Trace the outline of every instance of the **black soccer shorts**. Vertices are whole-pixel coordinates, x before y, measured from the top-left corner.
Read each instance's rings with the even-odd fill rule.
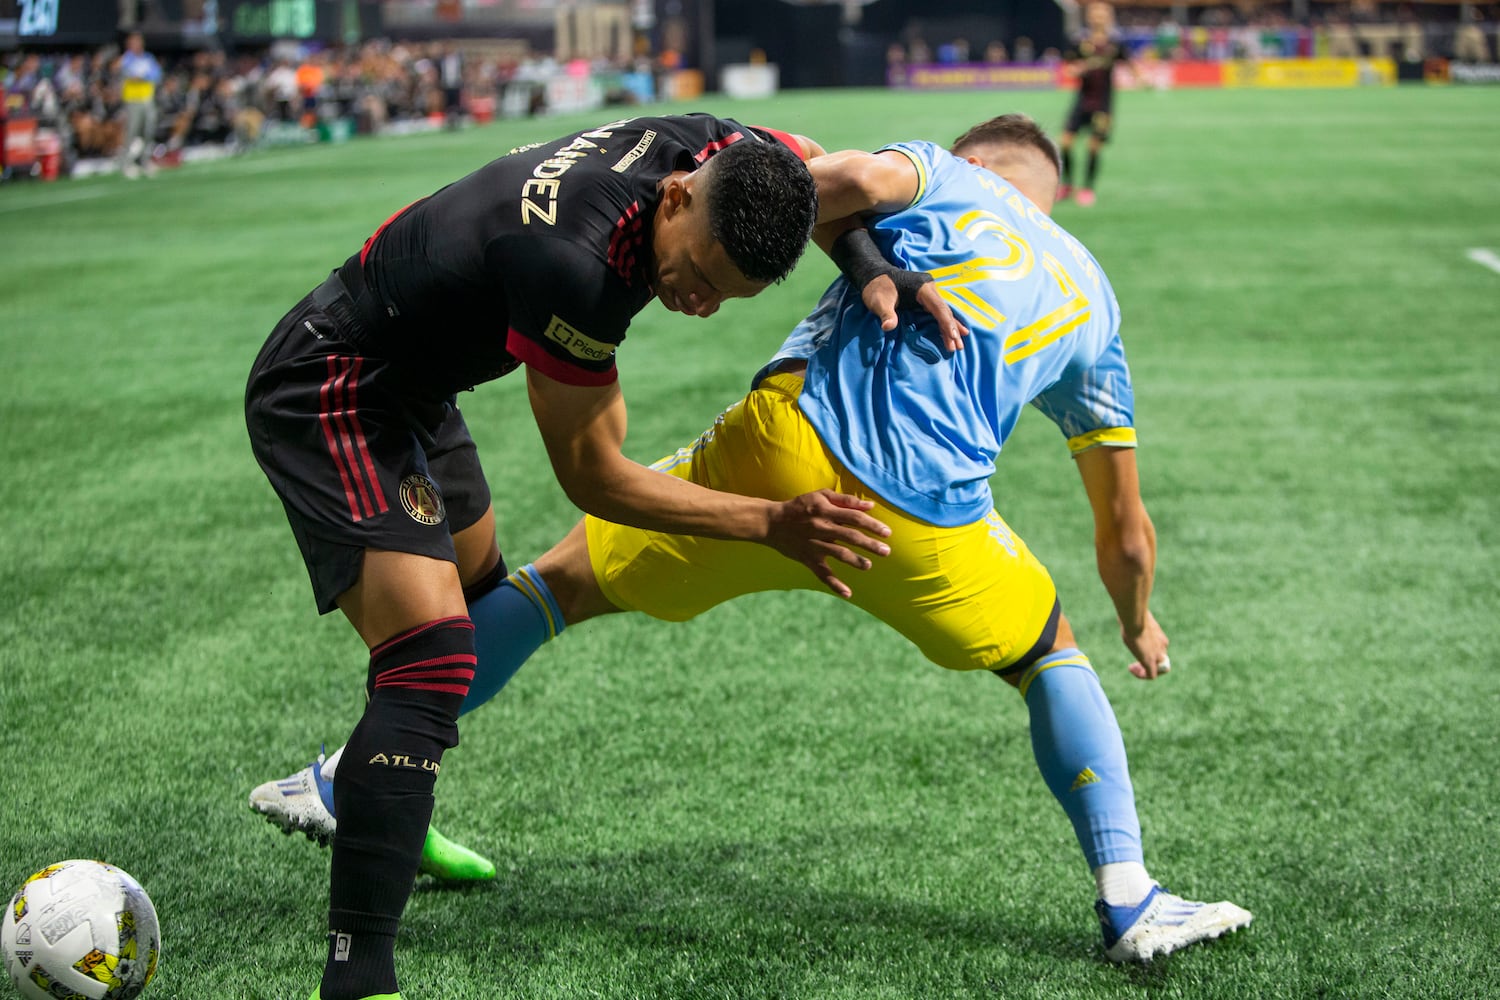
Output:
[[[1109,108],[1085,108],[1075,103],[1063,128],[1063,132],[1076,134],[1086,128],[1101,142],[1109,142],[1112,123],[1112,116]]]
[[[246,392],[246,421],[255,456],[282,502],[307,567],[320,614],[335,609],[337,597],[358,581],[365,548],[399,551],[457,562],[451,534],[475,524],[490,506],[490,495],[473,440],[453,399],[425,399],[405,391],[391,362],[364,354],[342,334],[310,294],[281,319],[254,363]]]

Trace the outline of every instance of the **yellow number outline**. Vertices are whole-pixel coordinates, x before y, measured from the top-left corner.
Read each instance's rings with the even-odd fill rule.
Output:
[[[997,327],[1008,318],[969,286],[985,280],[1015,281],[1025,277],[1033,270],[1037,258],[1028,240],[993,212],[976,209],[960,217],[955,225],[959,232],[976,242],[983,237],[998,239],[1007,249],[1003,257],[981,256],[931,272],[940,295],[954,309],[976,323]],[[1042,267],[1051,275],[1066,298],[1061,305],[1036,321],[1010,334],[1003,344],[1004,364],[1012,364],[1031,356],[1084,324],[1091,317],[1091,303],[1061,263],[1050,252],[1042,251]]]

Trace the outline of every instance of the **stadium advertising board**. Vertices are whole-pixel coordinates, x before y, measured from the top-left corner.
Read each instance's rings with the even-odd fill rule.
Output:
[[[0,144],[3,154],[0,158],[0,167],[9,170],[29,171],[36,161],[36,135],[37,123],[35,118],[8,118],[3,121],[3,140]]]
[[[1500,85],[1500,64],[1480,64],[1453,62],[1448,65],[1448,80],[1456,84],[1477,84]]]
[[[1395,83],[1397,76],[1394,62],[1388,58],[1356,59],[1315,58],[1311,59],[1279,59],[1229,62],[1224,64],[1224,87],[1294,88],[1338,88],[1365,85],[1389,85]]]
[[[917,64],[891,69],[888,75],[888,83],[893,88],[921,90],[932,89],[950,90],[973,89],[1002,90],[1054,90],[1060,85],[1058,65],[1053,64],[1013,64]]]
[[[1397,80],[1396,62],[1388,58],[1341,59],[1322,58],[1231,61],[1191,60],[1186,61],[1138,60],[1133,69],[1117,68],[1115,85],[1120,90],[1237,87],[1242,88],[1335,88],[1394,84]],[[915,90],[1034,90],[1073,89],[1078,83],[1065,64],[1010,64],[917,64],[889,69],[887,82],[892,88]],[[1469,82],[1500,82],[1500,67],[1472,66]],[[1457,83],[1457,64],[1452,70]]]

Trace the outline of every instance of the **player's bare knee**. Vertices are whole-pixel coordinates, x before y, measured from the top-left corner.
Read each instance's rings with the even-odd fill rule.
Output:
[[[1026,672],[1026,667],[1040,658],[1067,649],[1076,649],[1076,639],[1065,614],[1058,607],[1056,612],[1057,616],[1052,641],[1043,648],[1033,649],[1030,657],[1009,667],[990,671],[1011,686],[1019,690],[1022,679]]]
[[[570,625],[605,614],[617,613],[621,610],[606,598],[599,586],[589,554],[585,523],[580,521],[565,538],[533,563],[533,568],[539,573],[562,611],[565,624]]]
[[[1049,652],[1055,652],[1065,649],[1077,649],[1077,641],[1065,614],[1060,611],[1054,641]]]
[[[498,577],[503,578],[506,572],[496,537],[495,519],[492,506],[472,525],[453,534],[453,540],[461,583],[467,591],[496,574],[498,567]]]

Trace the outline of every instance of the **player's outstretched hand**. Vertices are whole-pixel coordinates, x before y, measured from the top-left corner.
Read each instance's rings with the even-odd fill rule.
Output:
[[[964,339],[969,333],[968,328],[960,323],[940,293],[935,283],[930,281],[921,285],[915,293],[918,304],[937,321],[939,331],[942,337],[945,350],[950,353],[958,352],[964,345]]]
[[[1133,636],[1122,627],[1122,639],[1136,659],[1128,668],[1135,677],[1145,680],[1152,680],[1170,671],[1171,666],[1167,651],[1169,640],[1149,609],[1146,614],[1145,626],[1140,634]]]
[[[880,540],[890,535],[890,528],[866,512],[873,508],[873,502],[823,488],[778,504],[766,543],[788,557],[805,565],[835,594],[848,599],[852,592],[835,574],[827,561],[831,558],[861,570],[868,569],[872,561],[856,549],[878,556],[889,555],[889,546]]]
[[[920,307],[935,319],[946,351],[952,353],[962,349],[969,331],[956,317],[927,272],[894,271],[894,273],[882,274],[866,284],[861,293],[863,304],[880,320],[882,331],[894,330],[898,322],[897,309]],[[898,277],[906,287],[898,287]]]

